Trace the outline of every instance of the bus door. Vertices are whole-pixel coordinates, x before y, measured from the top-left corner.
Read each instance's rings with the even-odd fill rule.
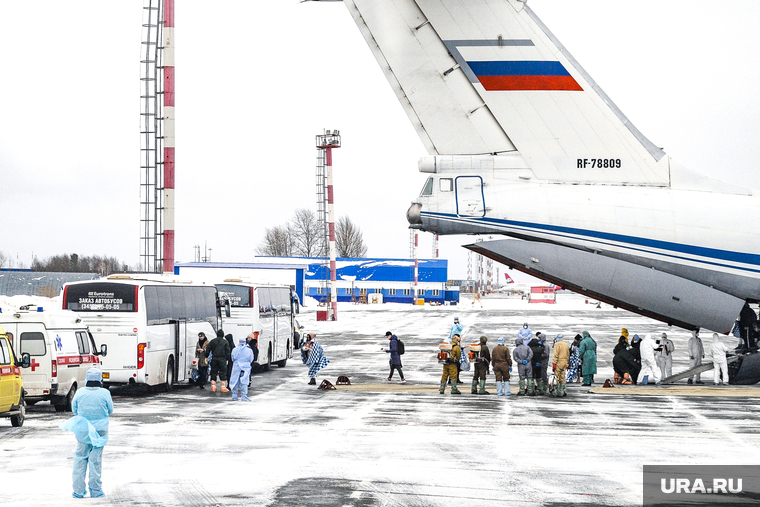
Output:
[[[188,361],[192,362],[192,357],[188,357],[187,350],[187,322],[184,320],[173,320],[169,322],[173,324],[174,344],[174,356],[176,359],[174,362],[174,377],[176,381],[187,380],[187,373],[190,368]]]

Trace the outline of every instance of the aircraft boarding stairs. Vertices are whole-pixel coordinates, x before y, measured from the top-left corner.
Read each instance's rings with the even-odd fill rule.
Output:
[[[714,365],[712,362],[708,362],[674,375],[661,380],[657,385],[666,385],[673,384],[679,381],[690,377],[696,374],[700,373],[700,374],[714,369]],[[727,363],[730,364],[739,360],[739,356],[732,356],[727,358]]]

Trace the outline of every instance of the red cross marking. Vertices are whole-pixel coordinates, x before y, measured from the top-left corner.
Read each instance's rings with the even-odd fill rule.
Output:
[[[41,366],[41,364],[36,362],[36,359],[32,359],[30,366],[33,373],[36,369],[36,367]]]

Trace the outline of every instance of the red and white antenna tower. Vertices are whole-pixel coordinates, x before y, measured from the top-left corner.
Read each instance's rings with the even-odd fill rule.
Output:
[[[336,261],[335,233],[334,220],[334,199],[332,165],[332,148],[340,148],[341,144],[341,138],[338,130],[331,131],[325,129],[323,135],[316,135],[316,144],[319,151],[318,157],[318,161],[323,160],[324,162],[327,207],[326,205],[327,232],[329,247],[330,277],[330,283],[327,296],[328,314],[328,320],[337,320]],[[319,174],[320,168],[318,162],[318,186],[319,184]]]
[[[141,257],[143,270],[150,272],[164,272],[173,273],[175,236],[174,227],[175,137],[174,118],[175,95],[174,83],[174,0],[144,0],[142,55],[141,66],[141,171],[140,196],[141,212]]]

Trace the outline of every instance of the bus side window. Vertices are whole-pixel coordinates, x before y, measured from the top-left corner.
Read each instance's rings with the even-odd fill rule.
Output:
[[[439,187],[441,192],[449,192],[453,191],[453,179],[451,178],[441,178],[439,183],[440,187]]]

